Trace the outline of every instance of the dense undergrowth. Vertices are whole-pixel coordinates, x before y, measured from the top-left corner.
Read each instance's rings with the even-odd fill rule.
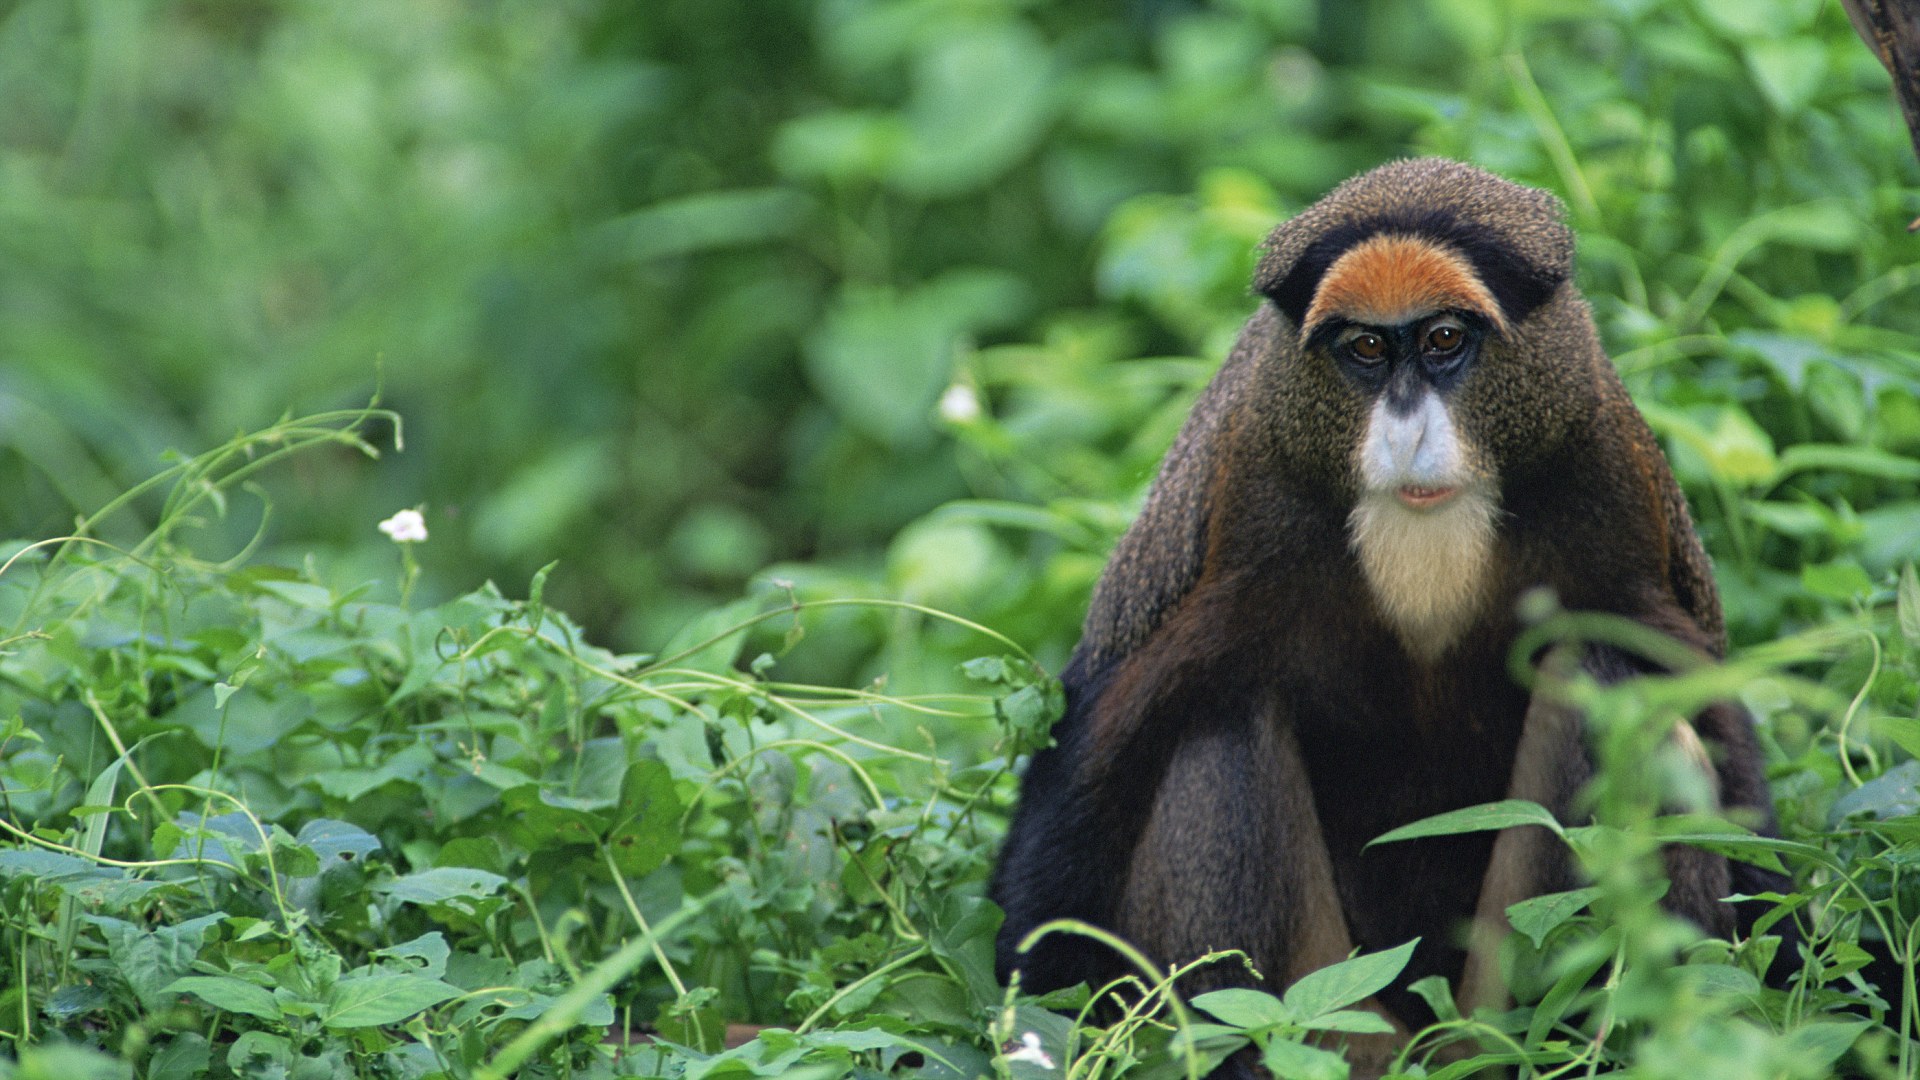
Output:
[[[515,599],[491,585],[433,607],[409,604],[413,548],[398,545],[391,579],[341,591],[299,567],[196,553],[194,540],[263,465],[328,444],[374,451],[355,431],[369,412],[288,421],[173,467],[64,538],[15,547],[0,574],[0,717],[0,1026],[19,1056],[0,1070],[18,1076],[680,1076],[1175,1076],[1202,1071],[1250,1039],[1279,1076],[1343,1077],[1342,1035],[1378,1030],[1378,1018],[1349,1008],[1398,973],[1406,949],[1359,957],[1274,996],[1234,991],[1181,1001],[1152,966],[1113,988],[1125,1015],[1096,1014],[1083,990],[1036,1002],[994,983],[990,948],[999,917],[981,891],[1012,794],[1011,768],[1059,711],[1058,686],[1009,638],[899,600],[809,599],[786,582],[713,614],[652,655],[617,655],[543,603],[545,570]],[[1911,568],[1859,592],[1856,615],[1746,650],[1729,665],[1613,686],[1559,685],[1589,715],[1601,768],[1592,826],[1564,829],[1524,802],[1469,809],[1401,833],[1533,824],[1564,836],[1594,884],[1520,905],[1506,959],[1521,1005],[1509,1013],[1461,1017],[1443,981],[1419,987],[1440,1018],[1402,1057],[1411,1075],[1459,1076],[1484,1063],[1526,1065],[1538,1075],[1821,1077],[1842,1066],[1870,1076],[1912,1075],[1920,1027],[1859,978],[1871,959],[1910,987],[1920,916],[1920,835],[1914,828],[1920,591]],[[821,616],[845,609],[949,623],[977,644],[968,693],[916,694],[782,682],[781,666]],[[1734,694],[1766,720],[1786,838],[1761,839],[1714,817],[1658,812],[1700,803],[1699,777],[1661,751],[1672,717]],[[1797,883],[1762,926],[1797,925],[1788,956],[1774,934],[1736,942],[1704,940],[1659,912],[1661,843],[1689,842],[1791,870]],[[1660,654],[1634,627],[1555,610],[1542,598],[1532,641],[1599,639]],[[164,523],[131,548],[84,538],[141,501]],[[728,1025],[765,1027],[727,1050]]]
[[[1912,159],[1881,72],[1834,4],[1811,0],[1364,3],[865,0],[454,5],[141,5],[1,2],[0,477],[8,493],[0,611],[0,1076],[968,1076],[1172,1079],[1250,1040],[1282,1076],[1339,1077],[1338,1040],[1373,1024],[1347,1007],[1397,969],[1395,952],[1360,958],[1285,995],[1174,1000],[1145,968],[1102,1027],[1074,993],[1035,1003],[994,984],[984,884],[1023,754],[1042,739],[1092,582],[1190,403],[1246,313],[1254,246],[1272,225],[1351,172],[1407,152],[1445,153],[1561,194],[1580,239],[1578,273],[1604,340],[1672,460],[1715,561],[1735,650],[1729,666],[1613,687],[1555,686],[1588,712],[1603,765],[1592,827],[1564,830],[1593,884],[1522,907],[1508,958],[1522,1004],[1508,1014],[1458,1017],[1446,986],[1422,987],[1442,1021],[1407,1052],[1408,1072],[1460,1076],[1480,1053],[1536,1076],[1732,1077],[1915,1076],[1920,1015],[1894,1008],[1920,933],[1920,362]],[[1783,865],[1796,887],[1771,902],[1796,943],[1698,941],[1659,915],[1658,843],[1677,839]],[[1698,805],[1698,779],[1658,751],[1671,718],[1731,695],[1760,723],[1783,839],[1663,810]],[[399,419],[368,409],[290,420],[185,460],[117,499],[163,447],[207,446],[289,402],[361,401],[378,357],[411,425],[409,453],[377,456]],[[1537,634],[1660,648],[1541,600]],[[373,522],[406,502],[424,509],[431,539],[395,547]],[[1538,820],[1509,804],[1426,826],[1465,829]],[[764,1028],[728,1051],[728,1024]]]

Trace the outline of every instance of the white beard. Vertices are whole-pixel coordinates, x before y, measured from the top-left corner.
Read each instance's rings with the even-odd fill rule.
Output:
[[[1364,490],[1349,519],[1350,540],[1378,610],[1416,660],[1430,664],[1446,652],[1474,622],[1486,606],[1499,509],[1492,480],[1471,465],[1442,400],[1430,391],[1411,414],[1397,417],[1380,402],[1374,408],[1357,456]],[[1396,493],[1404,486],[1458,489],[1452,499],[1422,510],[1406,505]]]

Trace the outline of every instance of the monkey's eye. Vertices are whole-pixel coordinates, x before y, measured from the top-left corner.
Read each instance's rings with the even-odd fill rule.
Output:
[[[1449,322],[1442,322],[1433,326],[1428,330],[1424,340],[1424,348],[1428,355],[1442,356],[1452,354],[1464,344],[1465,338],[1464,330],[1457,324]]]
[[[1357,358],[1364,362],[1377,362],[1383,358],[1386,351],[1386,340],[1377,334],[1363,332],[1347,340],[1347,347]]]

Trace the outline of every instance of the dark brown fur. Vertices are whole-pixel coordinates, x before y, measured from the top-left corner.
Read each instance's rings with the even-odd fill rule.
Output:
[[[1377,835],[1428,815],[1524,793],[1567,815],[1590,770],[1577,725],[1515,686],[1506,667],[1519,596],[1545,585],[1568,607],[1631,616],[1716,657],[1724,650],[1722,617],[1707,560],[1658,447],[1601,349],[1586,305],[1571,285],[1572,239],[1555,198],[1449,161],[1400,161],[1354,179],[1273,232],[1254,284],[1266,297],[1169,453],[1139,519],[1120,543],[1095,592],[1081,644],[1065,675],[1069,712],[1054,730],[1058,745],[1034,756],[991,893],[1008,912],[997,958],[1003,978],[1018,966],[1029,990],[1107,979],[1121,968],[1101,946],[1057,935],[1023,958],[1013,946],[1043,920],[1075,916],[1120,932],[1166,963],[1217,948],[1243,948],[1277,986],[1328,960],[1326,877],[1350,944],[1371,951],[1424,939],[1399,987],[1425,975],[1463,976],[1462,927],[1473,915],[1496,839],[1485,833],[1364,848]],[[1301,337],[1299,325],[1323,274],[1344,249],[1382,232],[1425,237],[1463,256],[1500,305],[1503,325],[1451,399],[1462,432],[1498,466],[1500,518],[1485,614],[1435,665],[1417,663],[1378,613],[1349,545],[1348,516],[1357,496],[1352,451],[1366,423],[1367,396]],[[1759,754],[1746,715],[1730,705],[1706,711],[1695,723],[1714,755],[1726,803],[1771,818]],[[1716,934],[1734,929],[1723,859],[1677,858],[1669,906]],[[1530,853],[1507,887],[1528,895],[1572,885],[1571,869],[1556,850]],[[1602,680],[1626,676],[1635,664],[1599,650],[1582,660]],[[1410,1024],[1428,1015],[1414,996],[1397,987],[1381,1001]],[[1516,751],[1529,724],[1545,756],[1516,772]],[[1241,968],[1224,964],[1198,985],[1246,981]]]

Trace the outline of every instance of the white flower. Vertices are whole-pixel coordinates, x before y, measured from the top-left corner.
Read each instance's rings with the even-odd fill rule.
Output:
[[[946,389],[939,400],[938,411],[943,419],[952,424],[965,424],[978,419],[983,411],[977,394],[972,387],[962,383],[954,383]]]
[[[409,543],[425,541],[428,535],[423,516],[417,509],[403,509],[391,517],[379,523],[378,528],[396,543]]]
[[[1028,1031],[1021,1034],[1019,1049],[1004,1050],[1004,1058],[1010,1062],[1018,1061],[1035,1064],[1046,1070],[1052,1070],[1056,1067],[1052,1058],[1042,1050],[1040,1038],[1035,1031]]]

